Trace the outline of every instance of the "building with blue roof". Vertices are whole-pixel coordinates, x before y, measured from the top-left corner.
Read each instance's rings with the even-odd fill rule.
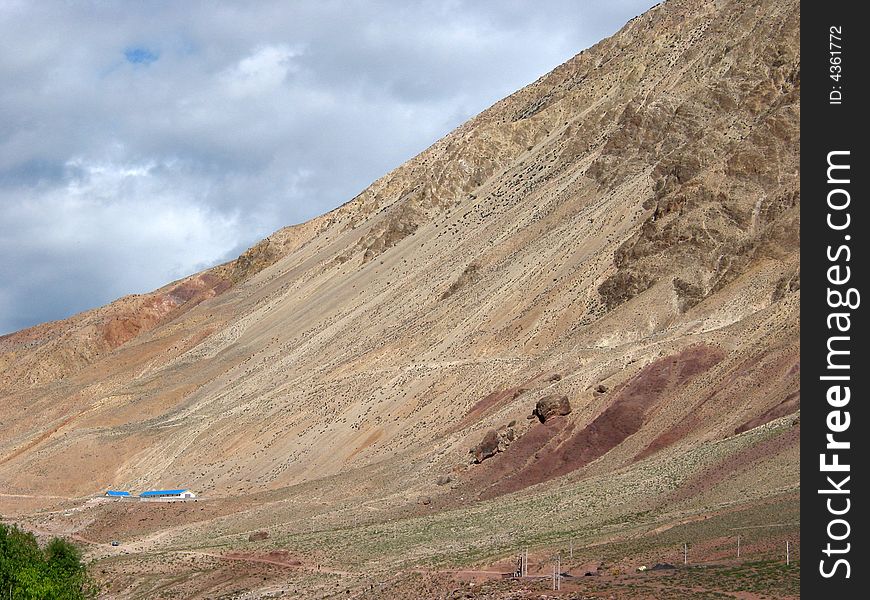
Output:
[[[196,497],[194,493],[187,489],[170,489],[166,490],[153,490],[141,492],[138,497],[143,500],[180,500],[195,499]]]
[[[106,497],[121,498],[130,498],[131,496],[130,492],[126,491],[107,490],[105,494]]]

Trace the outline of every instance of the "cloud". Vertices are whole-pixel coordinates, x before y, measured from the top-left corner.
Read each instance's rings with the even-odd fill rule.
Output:
[[[6,214],[4,220],[15,225],[15,231],[7,231],[0,241],[0,250],[5,258],[0,269],[0,276],[5,281],[15,280],[15,286],[4,286],[4,319],[14,326],[19,318],[25,323],[50,319],[61,304],[68,312],[90,308],[92,294],[107,294],[110,299],[126,294],[145,292],[221,260],[228,249],[238,244],[238,214],[215,211],[209,207],[208,197],[215,191],[202,187],[201,181],[186,174],[183,165],[147,163],[137,164],[89,163],[77,158],[68,164],[68,181],[65,186],[24,192]]]
[[[231,258],[279,227],[309,219],[347,201],[373,180],[420,151],[471,116],[597,41],[652,4],[651,0],[584,2],[549,0],[531,5],[515,0],[472,2],[449,0],[420,3],[379,0],[368,3],[321,2],[289,3],[267,0],[252,5],[202,2],[134,4],[120,2],[70,3],[58,2],[0,2],[0,253],[0,333],[66,316],[128,293],[148,291],[181,276]]]
[[[239,97],[261,95],[275,92],[277,88],[283,84],[289,72],[295,68],[291,60],[300,54],[299,50],[294,50],[284,44],[274,46],[262,46],[258,48],[250,55],[242,59],[238,63],[221,73],[220,78],[232,96]]]

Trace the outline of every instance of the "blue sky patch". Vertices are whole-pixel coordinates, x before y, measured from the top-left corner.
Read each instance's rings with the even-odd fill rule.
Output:
[[[154,62],[159,58],[158,54],[144,47],[131,47],[124,50],[124,56],[129,63],[136,64],[142,64],[146,65]]]

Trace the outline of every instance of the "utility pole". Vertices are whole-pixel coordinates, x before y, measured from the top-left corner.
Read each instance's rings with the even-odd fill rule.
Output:
[[[688,543],[684,542],[684,565],[688,564],[687,563],[687,544]]]
[[[790,549],[789,542],[787,539],[786,544],[786,561],[787,567],[790,563]]]
[[[556,556],[551,557],[552,563],[552,587],[553,591],[561,589],[561,555],[557,554]]]
[[[740,549],[741,551],[740,545],[741,541],[741,537],[742,536],[738,535],[737,542],[737,557],[740,558]]]

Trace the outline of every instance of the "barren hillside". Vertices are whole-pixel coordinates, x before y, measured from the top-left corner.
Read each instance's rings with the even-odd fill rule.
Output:
[[[234,261],[144,296],[125,298],[100,309],[0,338],[0,486],[8,495],[76,497],[97,494],[106,488],[187,487],[215,501],[209,535],[241,535],[278,516],[289,532],[295,525],[280,500],[295,495],[324,526],[352,518],[352,504],[378,499],[373,510],[415,515],[425,497],[427,512],[477,505],[511,507],[525,493],[561,493],[565,486],[598,484],[631,511],[647,505],[692,510],[765,498],[797,489],[799,426],[799,212],[800,18],[797,0],[669,0],[465,124],[337,209],[308,223],[281,230]],[[566,396],[571,412],[541,421],[529,418],[539,399]],[[469,452],[492,431],[493,448],[475,465]]]

